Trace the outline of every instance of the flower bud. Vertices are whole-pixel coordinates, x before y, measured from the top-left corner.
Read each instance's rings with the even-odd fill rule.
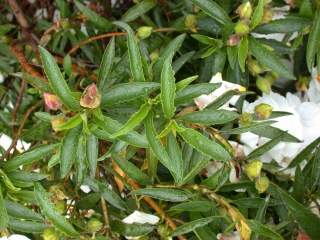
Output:
[[[68,19],[61,19],[60,22],[61,26],[63,29],[67,29],[71,27],[70,23]]]
[[[62,105],[59,99],[56,95],[48,93],[46,93],[42,94],[44,95],[44,99],[46,107],[47,107],[51,110],[56,110],[60,109]]]
[[[66,122],[66,118],[62,115],[58,115],[58,116],[53,117],[51,121],[51,125],[54,131],[56,132],[60,130],[60,128],[59,127]]]
[[[260,176],[261,171],[263,164],[260,160],[254,160],[252,161],[245,166],[245,171],[247,175],[251,180],[256,178]]]
[[[263,120],[267,119],[271,116],[273,108],[271,105],[264,103],[260,103],[262,104],[257,105],[254,110],[255,111],[255,115],[259,118],[257,119]]]
[[[271,90],[271,83],[266,79],[259,77],[256,81],[256,85],[260,91],[262,91],[264,93],[269,94]]]
[[[247,64],[249,71],[253,76],[257,76],[259,74],[263,72],[263,68],[260,65],[257,60],[252,59],[248,59]]]
[[[263,23],[267,23],[271,21],[273,16],[272,10],[268,7],[266,7],[265,9],[264,7],[264,12],[263,17],[261,22]]]
[[[232,34],[234,35],[230,35],[227,41],[227,45],[230,46],[236,46],[240,41],[240,36],[236,34]]]
[[[60,200],[55,203],[55,208],[58,213],[62,214],[64,213],[66,209],[66,205],[64,200]]]
[[[59,234],[54,228],[48,228],[44,230],[43,235],[42,235],[44,240],[58,240],[60,239]]]
[[[85,89],[82,95],[80,100],[80,104],[82,107],[89,108],[95,108],[99,107],[101,100],[101,96],[97,88],[96,84],[92,83]]]
[[[148,26],[141,26],[143,27],[139,27],[137,30],[137,35],[139,39],[145,39],[149,37],[152,33],[153,28]]]
[[[99,219],[94,218],[90,219],[87,223],[87,227],[88,231],[93,232],[97,232],[103,227],[103,223],[98,220]]]
[[[188,14],[185,18],[184,25],[185,23],[186,29],[187,27],[190,31],[194,32],[197,32],[196,28],[197,24],[197,20],[196,16],[192,14]]]
[[[246,1],[248,2],[243,3],[238,7],[237,12],[238,13],[240,18],[243,19],[250,19],[251,16],[253,11],[252,9],[252,5],[251,5],[250,1]]]
[[[259,193],[263,193],[268,189],[269,185],[269,180],[266,176],[262,176],[264,177],[257,178],[255,182],[255,187],[258,191]]]
[[[150,58],[153,63],[154,62],[159,58],[159,52],[160,51],[156,50],[152,52],[151,51]]]
[[[236,25],[234,31],[235,29],[236,34],[243,35],[245,35],[249,33],[249,29],[250,30],[248,25],[243,21],[239,21]]]
[[[253,119],[252,120],[252,115],[250,113],[246,112],[245,112],[240,116],[239,121],[240,125],[245,126],[246,126],[250,125]]]

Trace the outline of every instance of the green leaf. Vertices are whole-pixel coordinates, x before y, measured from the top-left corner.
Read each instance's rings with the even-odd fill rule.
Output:
[[[5,205],[5,204],[2,193],[1,184],[0,186],[0,214],[1,212],[0,219],[0,229],[1,231],[5,229],[7,227],[9,220],[9,219]]]
[[[184,162],[182,158],[182,153],[178,143],[177,142],[175,137],[171,132],[167,137],[167,151],[172,163],[172,169],[173,169],[172,173],[174,176],[174,178],[177,183],[181,183],[183,179],[184,171]]]
[[[295,170],[294,181],[293,186],[292,197],[296,200],[301,203],[303,203],[303,199],[305,192],[306,188],[305,187],[305,179],[302,173],[300,166],[298,165]]]
[[[6,34],[7,33],[16,27],[14,26],[16,25],[10,24],[1,24],[0,27],[0,36],[5,36]]]
[[[254,122],[247,126],[241,126],[237,128],[223,130],[221,131],[222,133],[231,134],[239,134],[247,132],[252,132],[258,129],[260,130],[265,129],[265,127],[275,123],[277,121],[265,121],[261,122]]]
[[[219,6],[216,2],[209,0],[191,0],[191,2],[197,6],[205,13],[220,23],[224,25],[225,24],[229,24],[231,21],[228,15],[224,10],[223,8]]]
[[[83,121],[80,113],[79,113],[74,116],[70,118],[63,123],[57,126],[55,126],[55,131],[59,131],[68,130],[74,128],[80,124],[83,122],[81,121]]]
[[[8,227],[12,230],[19,232],[30,233],[34,234],[39,233],[44,233],[42,232],[50,226],[44,223],[31,221],[24,221],[16,219],[10,219],[8,225]]]
[[[87,144],[86,149],[87,158],[89,167],[90,175],[93,179],[96,173],[96,172],[98,157],[98,140],[93,134],[89,134],[87,137],[86,144]]]
[[[123,22],[117,21],[114,22],[114,24],[119,27],[124,29],[128,34],[127,39],[128,37],[127,44],[127,45],[129,53],[129,57],[130,67],[133,79],[133,81],[138,82],[144,82],[146,81],[144,75],[141,56],[137,39],[133,31],[129,25]]]
[[[157,5],[157,2],[154,0],[144,0],[142,1],[137,3],[126,11],[123,15],[121,19],[122,21],[126,22],[130,22],[135,20],[141,16],[149,11]]]
[[[3,166],[3,168],[7,171],[11,171],[16,170],[19,166],[23,165],[27,165],[33,163],[42,159],[49,155],[55,150],[57,149],[60,144],[51,144],[49,145],[43,145],[33,149],[21,154],[6,162]]]
[[[80,136],[82,130],[82,126],[80,125],[68,131],[65,136],[62,142],[61,150],[60,155],[60,177],[63,178],[67,176],[71,169],[76,157],[76,153],[78,145],[78,140]]]
[[[234,69],[236,65],[238,58],[238,47],[236,46],[228,46],[227,49],[227,57],[229,64],[232,70],[233,69]]]
[[[301,32],[308,26],[311,24],[310,20],[305,18],[293,16],[288,16],[288,17],[281,19],[274,20],[266,24],[261,25],[256,28],[255,28],[254,32],[265,34],[278,33],[284,33]]]
[[[206,226],[208,224],[216,219],[223,218],[219,216],[215,216],[213,217],[201,218],[184,224],[178,227],[173,231],[171,235],[174,237],[177,236],[190,232],[200,227]]]
[[[90,9],[85,6],[77,0],[75,0],[75,4],[79,10],[83,13],[88,20],[94,24],[94,25],[102,30],[106,31],[110,30],[112,26],[111,22],[106,19]]]
[[[304,160],[310,157],[312,152],[313,152],[316,147],[320,144],[320,137],[319,137],[316,139],[307,146],[297,155],[295,157],[290,163],[288,167],[288,168],[292,168],[297,166],[298,165]]]
[[[200,111],[194,112],[193,112],[183,115],[178,119],[180,119],[188,122],[201,124],[209,126],[209,125],[213,125],[224,124],[233,121],[239,117],[238,113],[234,112],[235,111],[219,110],[213,110],[208,109]]]
[[[30,74],[23,72],[23,74],[22,75],[26,82],[36,88],[43,92],[51,92],[51,90],[48,83],[43,80],[43,79],[33,76],[30,75]]]
[[[131,131],[137,126],[145,119],[152,107],[152,105],[147,102],[147,103],[142,104],[139,110],[131,116],[125,124],[115,133],[110,137],[115,138],[124,135]]]
[[[172,202],[182,202],[188,200],[191,195],[191,194],[183,190],[167,188],[146,188],[142,189],[139,189],[131,192],[135,195],[139,195],[148,196],[157,199]]]
[[[104,131],[100,132],[103,133],[105,137],[105,138],[102,139],[109,140],[107,139],[112,140],[111,138],[112,134],[113,134],[120,130],[122,126],[119,122],[111,118],[104,116],[103,120],[96,118],[94,118],[94,122]],[[141,135],[134,131],[132,131],[122,136],[119,136],[119,139],[129,144],[137,147],[148,148],[148,142],[145,136]],[[91,131],[92,133],[92,128]]]
[[[175,96],[175,81],[174,72],[172,68],[172,55],[168,55],[170,56],[164,61],[163,68],[161,74],[161,91],[160,95],[161,103],[165,118],[170,119],[174,116],[175,110],[174,102]]]
[[[121,210],[126,210],[126,208],[127,208],[125,203],[115,192],[111,190],[104,184],[94,179],[86,178],[84,182],[84,184],[88,185],[94,192],[99,192],[104,199],[113,206]]]
[[[260,128],[252,130],[251,131],[256,134],[260,136],[262,136],[271,139],[275,138],[281,134],[282,134],[282,141],[287,142],[289,142],[298,143],[302,141],[287,132],[272,126],[266,126],[265,129]]]
[[[253,15],[251,19],[250,26],[251,29],[253,29],[257,26],[259,25],[263,18],[264,10],[264,8],[265,0],[259,0],[257,5],[255,9],[254,10]]]
[[[216,208],[216,205],[212,202],[208,201],[204,201],[196,200],[194,201],[186,202],[175,205],[171,207],[168,211],[173,212],[173,211],[178,212],[208,212]]]
[[[284,205],[289,211],[292,215],[294,219],[298,222],[301,228],[309,235],[311,239],[319,239],[320,237],[320,227],[319,229],[320,222],[320,218],[314,214],[308,209],[303,205],[298,202],[293,198],[285,191],[276,185],[271,185],[273,186],[278,194],[281,198],[284,203]]]
[[[238,47],[238,62],[242,72],[245,72],[245,65],[248,53],[248,48],[249,46],[248,39],[246,36],[242,38],[240,43]]]
[[[71,75],[72,71],[72,60],[69,54],[65,56],[63,60],[63,69],[66,75],[69,76]]]
[[[108,89],[107,89],[103,92],[102,97],[101,106],[106,108],[114,105],[117,104],[129,102],[134,100],[142,98],[146,98],[149,94],[160,88],[160,84],[159,83],[151,82],[135,82],[131,83],[124,83],[115,85]]]
[[[76,181],[78,186],[80,186],[84,180],[87,170],[87,144],[86,139],[83,134],[79,139],[76,153],[77,155],[75,160],[76,174]]]
[[[179,126],[179,129],[177,129],[178,133],[186,142],[192,146],[197,150],[202,153],[210,157],[216,161],[220,161],[225,162],[231,159],[231,157],[227,150],[218,143],[215,142],[209,139],[197,131],[191,128],[187,128],[185,127]]]
[[[154,71],[154,75],[156,79],[156,80],[160,80],[161,72],[163,68],[163,65],[165,61],[170,55],[174,55],[180,48],[186,36],[186,34],[181,34],[174,39],[165,47],[157,61],[154,65],[153,69]]]
[[[80,109],[80,105],[79,100],[76,99],[71,91],[62,74],[58,66],[55,61],[54,57],[44,48],[40,46],[39,49],[42,62],[44,69],[44,71],[48,79],[50,86],[54,92],[59,98],[63,104],[72,110],[78,110]]]
[[[269,68],[276,73],[277,73],[281,76],[285,77],[289,79],[295,79],[294,75],[292,74],[288,68],[284,65],[279,57],[275,53],[264,46],[257,40],[252,37],[250,37],[249,42],[249,48],[254,57],[263,65]]]
[[[189,77],[188,77],[182,80],[181,80],[175,84],[176,90],[177,91],[183,90],[185,88],[195,80],[198,78],[198,75],[193,76]]]
[[[110,75],[114,60],[115,56],[115,41],[114,37],[112,37],[109,43],[104,52],[99,69],[98,76],[98,88],[102,91],[107,83],[108,78],[112,78],[111,77]]]
[[[69,222],[61,215],[57,213],[54,206],[50,201],[47,193],[40,183],[35,183],[34,191],[36,199],[43,215],[51,221],[55,227],[64,233],[69,236],[75,237],[79,236],[79,234]]]
[[[0,171],[0,180],[1,178],[3,182],[6,187],[12,191],[16,192],[20,190],[19,188],[15,187],[11,180],[5,173],[1,168]]]
[[[116,232],[122,235],[123,236],[134,237],[138,237],[149,234],[149,233],[153,231],[154,227],[153,225],[147,224],[134,224],[136,223],[130,224],[126,224],[121,221],[116,220],[111,222],[111,227],[112,231]]]
[[[195,55],[195,51],[191,51],[189,52],[188,52],[182,55],[174,61],[172,67],[174,72],[176,73]]]
[[[211,103],[205,108],[210,109],[217,109],[224,105],[234,96],[239,94],[239,92],[235,90],[229,90],[222,95],[218,97]]]
[[[128,161],[124,158],[120,157],[119,154],[112,153],[112,158],[118,165],[122,170],[122,171],[126,173],[128,177],[129,177],[144,185],[151,184],[150,177],[148,176],[141,170],[135,165],[129,161]]]
[[[250,228],[252,231],[253,232],[265,237],[266,237],[273,240],[284,240],[284,239],[280,234],[268,227],[268,226],[261,223],[257,221],[253,220],[248,220],[248,224]]]
[[[306,55],[307,66],[310,73],[311,72],[313,67],[316,54],[320,46],[319,44],[320,40],[320,10],[317,10],[315,16],[312,29],[309,35],[307,46]]]
[[[5,206],[7,210],[8,215],[9,215],[12,217],[21,219],[39,221],[43,221],[43,217],[38,213],[37,213],[26,207],[18,203],[7,200],[5,200]]]
[[[220,87],[221,84],[219,83],[200,83],[198,84],[193,84],[184,88],[180,90],[176,93],[175,102],[175,104],[182,104],[187,103],[191,101],[195,98],[203,94],[209,94],[215,90]]]

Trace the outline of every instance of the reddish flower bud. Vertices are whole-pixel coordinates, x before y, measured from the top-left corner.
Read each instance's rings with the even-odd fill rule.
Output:
[[[296,240],[311,240],[311,239],[308,235],[303,232],[299,232],[298,236],[297,236]]]
[[[100,104],[101,100],[101,96],[99,92],[98,91],[96,84],[92,83],[85,89],[80,100],[80,105],[86,108],[97,108]]]
[[[240,37],[236,34],[229,36],[229,39],[227,41],[227,45],[230,46],[234,46],[238,44],[240,40]]]
[[[59,99],[56,95],[48,93],[44,93],[44,95],[45,105],[51,110],[56,110],[60,109],[62,105]]]

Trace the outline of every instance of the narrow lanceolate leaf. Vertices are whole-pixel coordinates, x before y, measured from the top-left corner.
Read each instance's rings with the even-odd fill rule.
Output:
[[[215,216],[214,217],[210,217],[197,219],[193,221],[186,223],[176,228],[172,233],[172,235],[173,237],[181,235],[192,231],[200,227],[202,227],[208,224],[214,220],[217,219],[221,218],[223,217]]]
[[[77,126],[81,123],[82,123],[82,118],[80,114],[79,113],[74,116],[70,118],[65,122],[54,127],[54,130],[57,131],[61,131],[71,129]]]
[[[60,157],[60,174],[61,178],[63,178],[68,174],[71,169],[76,157],[76,152],[78,144],[78,139],[79,139],[82,128],[82,126],[77,126],[77,127],[70,130],[67,133],[63,140],[61,148]]]
[[[133,81],[138,82],[144,82],[145,80],[142,64],[142,61],[138,43],[134,33],[130,26],[124,22],[116,21],[115,20],[114,24],[119,27],[124,29],[128,34],[127,41],[127,43],[129,54],[130,67],[133,79]]]
[[[44,67],[44,71],[48,79],[50,86],[56,95],[57,95],[64,105],[73,110],[79,110],[80,108],[80,104],[78,100],[74,97],[59,68],[55,61],[54,57],[44,48],[43,47],[39,47],[39,49],[43,66]]]
[[[64,233],[69,236],[73,236],[74,237],[79,236],[79,234],[69,222],[61,215],[56,211],[54,206],[50,201],[47,193],[40,183],[35,183],[35,186],[34,190],[36,201],[37,201],[43,215],[50,220],[55,227]]]
[[[140,2],[139,2],[132,7],[126,11],[122,17],[122,21],[126,22],[130,22],[133,21],[149,11],[150,10],[155,7],[157,3],[156,0],[144,0]]]
[[[86,139],[83,134],[79,139],[77,149],[77,154],[75,162],[76,170],[76,181],[78,186],[80,186],[84,180],[85,174],[86,176],[87,164],[87,146]]]
[[[35,212],[28,208],[18,203],[7,200],[5,200],[5,204],[7,211],[7,212],[11,217],[29,220],[40,221],[44,220],[43,219],[43,218],[40,214]]]
[[[226,24],[231,22],[230,18],[229,17],[222,7],[219,6],[215,1],[209,0],[190,0],[209,16],[216,20],[217,21],[222,24]]]
[[[1,232],[3,230],[7,227],[9,220],[9,219],[5,205],[5,203],[3,197],[1,186],[0,184],[0,214],[1,212],[0,217],[0,228]]]
[[[238,59],[239,65],[241,69],[242,72],[245,72],[245,65],[248,53],[248,38],[245,36],[244,36],[241,41],[238,47]]]
[[[146,188],[142,189],[139,189],[132,192],[132,194],[139,195],[148,196],[153,198],[171,202],[183,202],[187,200],[191,197],[191,194],[183,190],[166,188]]]
[[[179,145],[176,140],[175,136],[171,133],[167,136],[167,151],[172,163],[172,168],[175,170],[172,173],[176,182],[179,183],[181,183],[183,179],[184,173],[184,162],[182,156],[182,152]]]
[[[37,233],[43,233],[43,232],[45,229],[50,227],[49,225],[42,222],[27,221],[23,220],[14,219],[10,219],[8,225],[8,226],[11,230],[19,232],[30,233],[34,234]]]
[[[117,154],[112,154],[112,158],[122,170],[124,172],[128,175],[127,176],[135,180],[139,183],[144,185],[151,184],[150,177],[140,170],[137,166],[132,163],[121,157]]]
[[[40,146],[24,153],[17,156],[10,160],[6,162],[3,166],[6,171],[11,171],[16,170],[19,166],[24,165],[30,164],[40,160],[49,155],[55,150],[57,149],[60,144],[52,144],[50,145],[46,145]]]
[[[257,5],[254,10],[253,15],[251,19],[250,26],[251,29],[253,29],[257,26],[259,25],[262,20],[264,12],[264,4],[265,0],[259,0]]]
[[[106,31],[110,29],[112,25],[109,21],[92,10],[88,8],[78,1],[75,1],[75,3],[77,7],[85,16],[91,22],[97,27],[101,29]]]
[[[230,129],[221,131],[222,133],[231,134],[239,134],[247,132],[253,132],[257,130],[259,130],[261,131],[266,127],[276,122],[277,121],[266,121],[262,122],[254,122],[247,126],[241,126],[237,128]]]
[[[151,93],[160,88],[160,84],[159,83],[151,82],[134,82],[130,83],[124,83],[115,85],[110,88],[107,89],[103,92],[102,97],[101,106],[103,107],[107,107],[112,106],[116,104],[119,104],[129,102],[137,99],[141,99],[145,98]]]
[[[282,62],[279,56],[278,56],[272,51],[267,48],[260,43],[259,41],[252,37],[250,37],[249,42],[249,48],[254,57],[263,65],[269,68],[281,76],[291,79],[295,78],[291,71],[282,63]]]
[[[174,116],[175,110],[174,102],[175,94],[175,83],[174,72],[172,68],[172,55],[165,60],[161,74],[161,93],[160,95],[161,103],[165,118],[170,119]]]
[[[103,55],[99,70],[98,75],[98,87],[100,91],[102,91],[107,83],[108,78],[110,77],[110,73],[113,65],[115,54],[115,40],[113,36],[110,41]]]
[[[309,235],[311,239],[320,239],[320,227],[319,229],[320,222],[320,218],[313,213],[305,206],[298,202],[293,198],[285,191],[283,190],[279,187],[275,185],[272,185],[273,187],[281,198],[284,203],[284,205],[289,211],[293,217],[299,224],[302,229]]]
[[[318,10],[315,15],[313,26],[310,34],[308,39],[306,55],[307,66],[309,70],[309,72],[312,72],[312,67],[313,67],[316,54],[320,46],[320,10]],[[318,63],[317,63],[318,65],[320,64]]]
[[[227,150],[219,144],[209,139],[197,131],[191,128],[187,128],[180,126],[179,125],[179,129],[177,129],[179,134],[186,142],[192,146],[197,150],[202,153],[214,159],[212,160],[225,162],[231,159],[231,157]]]
[[[134,113],[129,119],[117,132],[112,135],[112,138],[115,138],[126,134],[131,131],[143,121],[148,114],[151,109],[152,105],[147,102],[142,105],[138,111],[139,112]]]
[[[215,203],[213,202],[201,200],[193,200],[195,201],[183,202],[185,203],[180,203],[170,208],[168,211],[175,212],[207,212],[211,210],[216,208]]]
[[[233,111],[221,110],[213,110],[209,109],[207,110],[199,111],[186,114],[178,118],[187,122],[196,123],[206,125],[211,125],[224,124],[232,121],[238,118],[239,114]]]
[[[268,239],[277,240],[284,240],[284,238],[278,233],[266,225],[259,222],[260,221],[252,220],[248,220],[248,223],[251,230],[255,233],[260,235],[261,236],[267,237]]]
[[[162,69],[165,61],[170,55],[174,55],[180,48],[186,36],[186,34],[182,34],[178,36],[170,42],[169,43],[164,49],[159,58],[155,64],[153,68],[154,72],[154,75],[157,81],[161,80],[160,79]]]
[[[98,158],[98,140],[93,134],[89,134],[87,137],[87,142],[86,140],[87,145],[86,147],[87,157],[89,168],[91,178],[92,177],[94,177],[96,173],[96,170]]]

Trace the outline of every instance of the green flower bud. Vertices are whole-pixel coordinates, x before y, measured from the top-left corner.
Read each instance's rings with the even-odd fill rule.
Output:
[[[266,176],[262,176],[264,177],[261,177],[257,179],[256,178],[255,184],[255,188],[257,189],[259,193],[263,193],[268,189],[269,185],[269,180]]]
[[[259,74],[263,72],[263,68],[260,65],[257,60],[252,59],[248,59],[247,64],[249,71],[253,76],[257,76]]]
[[[190,31],[194,32],[197,32],[196,28],[197,24],[197,20],[196,16],[192,14],[188,14],[185,18],[184,25],[185,23],[186,29],[187,27]]]
[[[171,232],[167,225],[162,224],[157,227],[157,231],[161,238],[162,239],[168,239],[169,235],[170,237]]]
[[[63,29],[67,29],[70,28],[71,24],[70,26],[70,23],[68,19],[61,19],[60,23]]]
[[[55,209],[56,209],[58,213],[62,214],[64,213],[66,209],[66,205],[64,200],[61,200],[55,203]]]
[[[250,125],[253,119],[251,114],[246,112],[245,112],[240,116],[239,121],[240,125],[245,126],[246,126]]]
[[[271,90],[271,83],[266,79],[259,77],[256,81],[256,85],[260,91],[262,91],[264,93],[269,94]]]
[[[149,37],[152,33],[153,28],[148,26],[141,26],[143,27],[139,27],[137,30],[137,35],[139,39],[145,39]]]
[[[264,103],[260,103],[262,104],[257,105],[254,110],[255,111],[255,115],[260,119],[263,120],[267,119],[271,116],[273,108],[271,105]]]
[[[251,1],[248,1],[242,4],[238,7],[237,12],[238,13],[240,18],[243,19],[250,19],[251,16],[253,11],[252,6],[250,2]]]
[[[263,164],[260,160],[254,160],[252,161],[245,166],[245,171],[247,175],[251,180],[256,178],[260,176],[261,171]]]
[[[159,52],[160,51],[156,50],[154,51],[150,54],[150,58],[152,62],[155,62],[159,57]]]
[[[87,224],[87,230],[91,232],[98,232],[103,227],[103,223],[98,220],[98,219],[93,218],[89,220]]]
[[[43,235],[42,235],[44,240],[59,240],[59,233],[53,228],[48,228],[44,230]]]
[[[241,21],[239,21],[236,25],[234,29],[236,33],[237,34],[241,35],[245,35],[249,33],[250,28],[249,27],[245,22]]]

